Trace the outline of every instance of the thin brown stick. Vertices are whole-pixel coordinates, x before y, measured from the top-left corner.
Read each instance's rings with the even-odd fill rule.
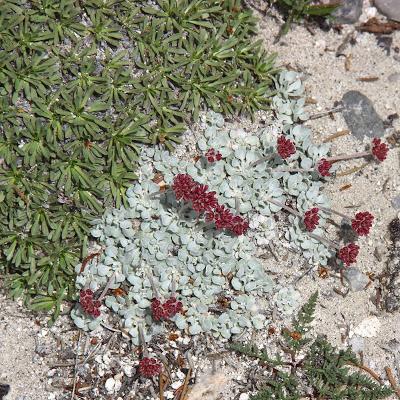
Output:
[[[336,173],[336,177],[340,177],[345,176],[358,172],[363,169],[369,164],[367,163],[363,163],[361,166],[357,167],[355,167],[351,168],[339,173]]]
[[[160,400],[164,400],[164,391],[167,385],[168,385],[169,379],[166,375],[162,374],[160,374],[159,379],[159,394]]]
[[[188,388],[189,382],[191,376],[192,370],[190,367],[185,378],[185,380],[182,388],[181,395],[179,400],[186,400],[188,392]]]
[[[312,120],[320,118],[327,116],[331,115],[329,114],[340,112],[344,110],[344,107],[338,107],[340,108],[335,108],[327,111],[311,115],[311,116],[307,119]]]
[[[382,380],[379,375],[368,367],[364,365],[360,364],[355,364],[351,362],[348,363],[348,364],[355,367],[359,368],[368,373],[377,381],[381,384],[382,384]]]
[[[389,381],[397,397],[400,399],[400,387],[398,386],[397,385],[392,372],[390,368],[389,367],[385,367],[384,369],[388,378]]]
[[[342,130],[337,132],[333,134],[332,134],[325,138],[322,142],[325,143],[330,142],[342,136],[344,136],[350,134],[350,130]]]

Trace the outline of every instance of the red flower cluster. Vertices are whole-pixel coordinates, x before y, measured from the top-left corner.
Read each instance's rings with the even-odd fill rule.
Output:
[[[172,188],[175,194],[177,200],[191,201],[191,194],[192,190],[196,184],[196,183],[190,175],[186,174],[179,174],[175,176],[173,183]]]
[[[199,184],[193,180],[191,176],[187,174],[178,174],[174,179],[172,188],[175,193],[177,200],[192,201],[192,208],[199,213],[206,212],[205,217],[207,222],[214,222],[217,229],[227,229],[236,235],[242,235],[249,229],[249,223],[243,218],[235,215],[223,205],[219,205],[214,192],[208,192],[208,186]]]
[[[215,192],[208,192],[208,186],[199,184],[193,180],[191,176],[187,174],[178,174],[174,179],[173,183],[172,188],[175,194],[177,200],[191,201],[193,209],[199,213],[212,210],[217,204],[217,200],[215,197]]]
[[[139,363],[139,372],[143,377],[150,378],[152,377],[160,374],[162,369],[162,366],[161,362],[154,358],[146,357],[144,357]]]
[[[351,222],[351,225],[353,229],[357,234],[361,236],[365,236],[368,235],[373,223],[374,217],[372,214],[367,211],[365,212],[360,212],[356,214],[354,218]]]
[[[151,306],[152,313],[154,320],[158,321],[163,320],[168,320],[174,316],[182,310],[182,303],[174,297],[170,297],[165,303],[161,303],[161,301],[156,298],[152,299]]]
[[[230,227],[233,220],[233,215],[230,210],[228,210],[225,206],[221,205],[217,205],[214,209],[206,213],[206,221],[209,222],[214,222],[216,227],[218,230],[222,229],[226,229]]]
[[[381,139],[377,138],[374,138],[372,142],[372,147],[371,151],[373,155],[377,160],[382,162],[386,159],[389,149],[387,145],[386,144],[381,142]]]
[[[321,176],[331,176],[330,169],[332,167],[332,163],[323,158],[317,163],[317,167],[318,171]]]
[[[318,216],[319,209],[315,207],[305,212],[304,220],[303,220],[306,227],[307,231],[312,232],[316,227],[319,223],[319,214]]]
[[[191,203],[192,201],[192,209],[199,213],[211,210],[218,204],[217,200],[215,196],[216,192],[208,192],[208,187],[209,186],[195,183],[191,191],[190,198]]]
[[[359,246],[353,243],[351,243],[339,250],[338,255],[339,259],[343,261],[346,266],[348,266],[353,263],[355,263],[359,252]]]
[[[85,289],[87,290],[81,290],[80,293],[80,297],[79,302],[83,310],[88,314],[94,317],[95,318],[99,317],[101,313],[99,309],[101,305],[101,302],[97,300],[93,300],[93,292],[89,289]]]
[[[222,155],[220,152],[216,152],[214,148],[210,148],[205,154],[206,159],[207,157],[208,162],[213,163],[222,159]]]
[[[292,155],[295,154],[296,150],[295,145],[288,139],[286,139],[282,134],[277,140],[277,150],[279,155],[284,159],[288,158]]]

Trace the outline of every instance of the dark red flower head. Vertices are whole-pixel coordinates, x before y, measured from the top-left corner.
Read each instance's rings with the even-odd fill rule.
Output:
[[[205,154],[205,156],[208,161],[208,162],[213,163],[216,161],[220,161],[222,159],[222,155],[220,152],[216,152],[214,148],[210,148]]]
[[[218,230],[223,229],[228,229],[231,225],[232,221],[234,217],[230,210],[225,207],[226,206],[220,205],[216,205],[216,207],[212,210],[206,213],[206,221],[209,222],[214,221],[215,225]]]
[[[385,160],[387,156],[387,154],[389,150],[388,146],[380,141],[382,140],[378,138],[374,138],[372,142],[372,147],[371,151],[373,155],[377,160],[381,162]]]
[[[167,320],[173,317],[178,313],[182,311],[183,304],[174,297],[170,297],[167,301],[163,303],[157,298],[152,299],[151,308],[153,319],[157,321]]]
[[[338,255],[339,259],[344,262],[345,265],[348,266],[353,263],[355,263],[359,252],[359,246],[353,243],[348,244],[350,245],[345,246],[339,250]]]
[[[212,210],[217,204],[217,200],[215,196],[216,192],[208,192],[208,185],[196,184],[193,188],[190,194],[190,200],[192,203],[192,208],[199,213]]]
[[[316,227],[319,223],[319,214],[318,216],[319,209],[317,208],[313,208],[305,212],[303,221],[306,227],[307,231],[312,232]]]
[[[186,174],[179,174],[174,177],[172,188],[175,194],[177,200],[181,200],[182,199],[186,201],[190,200],[191,193],[196,183],[190,175]]]
[[[277,140],[277,150],[279,155],[284,159],[288,158],[296,152],[296,149],[293,143],[288,139],[286,139],[282,134]]]
[[[79,303],[86,314],[93,316],[95,318],[99,317],[101,313],[100,311],[101,303],[99,300],[94,300],[93,298],[94,292],[89,289],[85,289],[87,290],[81,290],[80,293]]]
[[[373,223],[374,217],[372,214],[367,211],[365,212],[360,212],[356,214],[354,218],[351,222],[351,225],[353,229],[357,234],[361,236],[365,236],[368,235]]]
[[[151,378],[152,377],[160,374],[162,370],[162,366],[161,362],[154,358],[148,357],[144,357],[139,363],[139,371],[140,375],[147,378]]]
[[[249,222],[241,217],[236,215],[233,219],[229,228],[229,230],[233,233],[238,236],[243,234],[246,233],[249,227]]]
[[[317,167],[318,171],[321,176],[331,176],[330,169],[332,167],[332,163],[323,158],[324,159],[319,160],[317,164]]]

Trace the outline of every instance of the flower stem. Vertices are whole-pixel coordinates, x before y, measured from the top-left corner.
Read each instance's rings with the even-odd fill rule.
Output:
[[[142,345],[142,352],[143,358],[145,358],[149,355],[147,347],[145,340],[143,329],[143,327],[140,323],[138,326],[139,340],[139,344]]]
[[[274,199],[270,198],[266,198],[267,201],[275,205],[284,209],[290,213],[297,216],[301,218],[303,216],[298,211],[290,207],[289,207],[282,203]]]
[[[371,156],[371,152],[369,151],[365,151],[367,152],[355,153],[347,155],[342,155],[334,157],[327,158],[326,161],[330,162],[334,162],[347,160],[361,158],[369,156]]]
[[[272,171],[274,172],[314,172],[315,170],[316,169],[312,169],[294,168],[277,168]]]
[[[149,195],[149,198],[152,199],[158,196],[159,195],[166,195],[170,192],[172,192],[172,190],[173,189],[169,188],[163,191],[161,191],[155,192]]]
[[[103,299],[106,295],[112,284],[112,281],[115,280],[116,272],[114,271],[112,275],[110,277],[104,289],[100,295],[98,299],[98,301],[102,301]]]
[[[327,247],[332,247],[339,251],[340,247],[337,243],[336,243],[328,239],[312,233],[311,232],[307,232],[307,233],[310,237],[315,239],[319,241],[329,246]]]
[[[351,221],[351,218],[347,216],[346,215],[332,209],[320,206],[320,210],[325,212],[329,214],[335,214],[339,216],[348,221]]]
[[[147,277],[149,280],[152,290],[153,299],[154,298],[158,298],[159,296],[158,291],[152,276],[150,272],[147,270],[146,269],[145,273]]]
[[[250,164],[250,167],[254,167],[264,162],[268,161],[273,158],[276,154],[277,153],[272,153],[267,156],[263,157],[256,161]]]

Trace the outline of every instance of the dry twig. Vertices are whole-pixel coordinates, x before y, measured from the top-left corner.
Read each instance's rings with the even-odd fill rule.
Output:
[[[387,375],[389,381],[397,397],[400,399],[400,388],[396,383],[391,370],[389,367],[386,367],[384,368]]]

